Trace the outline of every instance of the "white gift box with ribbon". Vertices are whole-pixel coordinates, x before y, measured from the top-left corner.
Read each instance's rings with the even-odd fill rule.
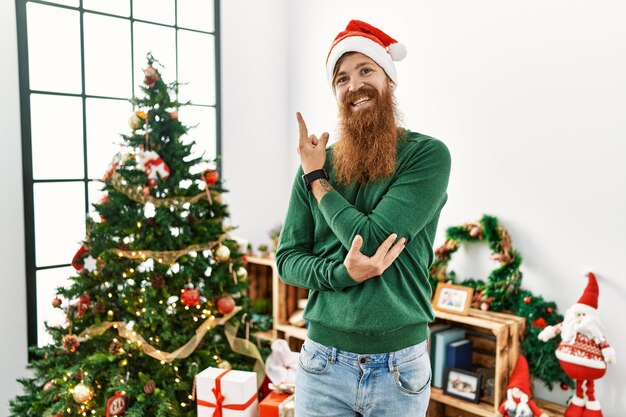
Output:
[[[226,370],[219,368],[208,368],[196,375],[196,392],[198,417],[258,417],[258,407],[257,378],[256,373],[236,370]]]

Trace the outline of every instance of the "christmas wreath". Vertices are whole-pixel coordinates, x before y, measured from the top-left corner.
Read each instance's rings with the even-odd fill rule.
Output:
[[[466,280],[462,284],[475,289],[472,306],[483,309],[504,310],[512,308],[509,296],[518,293],[522,277],[520,269],[522,259],[518,251],[513,248],[510,236],[507,230],[498,224],[498,220],[494,217],[486,215],[478,222],[471,222],[458,226],[451,227],[447,230],[445,243],[435,250],[436,259],[430,270],[431,285],[435,288],[438,282],[457,282],[456,272],[448,270],[448,265],[452,256],[460,247],[463,242],[481,242],[486,241],[492,253],[492,259],[499,262],[499,266],[490,273],[486,282],[472,279]]]
[[[510,312],[526,319],[526,335],[521,345],[523,353],[528,360],[531,374],[540,378],[551,388],[554,383],[559,383],[562,389],[568,389],[572,382],[561,370],[550,345],[541,343],[537,338],[538,333],[548,325],[555,325],[564,319],[557,311],[556,304],[521,288],[522,274],[520,270],[522,258],[519,252],[513,248],[511,239],[507,230],[499,224],[497,218],[485,214],[479,222],[469,222],[459,226],[454,226],[447,229],[445,242],[435,250],[435,260],[430,270],[430,281],[433,292],[439,282],[449,282],[474,288],[474,297],[472,301],[472,307],[486,310]],[[451,257],[463,243],[476,243],[485,241],[491,250],[492,258],[499,263],[498,267],[491,271],[486,280],[472,278],[459,282],[456,273],[448,268]]]

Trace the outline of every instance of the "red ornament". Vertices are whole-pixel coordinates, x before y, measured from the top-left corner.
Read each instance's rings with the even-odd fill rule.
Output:
[[[523,300],[525,304],[530,304],[530,303],[532,299],[532,297],[528,296],[523,299]]]
[[[198,290],[193,288],[188,289],[183,289],[180,299],[182,304],[189,307],[194,307],[198,305],[200,301],[200,294]]]
[[[156,82],[159,78],[157,70],[151,65],[149,65],[146,69],[142,70],[144,71],[144,84],[150,88],[154,86]]]
[[[79,249],[73,257],[71,265],[78,271],[79,271],[83,268],[83,264],[77,262],[82,258],[85,253],[87,253],[87,249],[84,245],[79,248]]]
[[[550,314],[552,314],[554,310],[553,309],[552,307],[549,307],[545,310]]]
[[[547,324],[546,320],[542,317],[535,320],[531,323],[533,327],[538,327],[536,328],[544,329],[547,325]]]
[[[52,306],[55,308],[57,308],[61,306],[62,304],[62,300],[60,298],[56,297],[52,300]]]
[[[234,299],[229,295],[225,295],[221,297],[220,297],[217,303],[218,312],[221,314],[225,315],[231,313],[236,305]]]
[[[169,113],[169,117],[171,121],[178,121],[178,111],[173,111]]]
[[[216,184],[219,178],[219,174],[218,171],[214,170],[208,170],[204,171],[204,180],[208,186]]]
[[[563,390],[567,390],[569,389],[569,385],[565,383],[562,383],[561,385],[561,389]]]
[[[151,187],[155,187],[156,185],[156,180],[154,178],[150,178],[148,181],[149,186]]]
[[[110,397],[107,402],[107,408],[106,417],[116,416],[120,415],[124,413],[126,409],[126,399],[121,393],[117,392],[114,396]]]
[[[73,302],[72,305],[75,309],[74,316],[78,318],[82,317],[88,310],[91,304],[91,300],[88,293],[85,293],[80,296],[78,300]]]
[[[151,188],[147,186],[144,186],[142,189],[142,194],[146,197],[148,197],[151,193]]]

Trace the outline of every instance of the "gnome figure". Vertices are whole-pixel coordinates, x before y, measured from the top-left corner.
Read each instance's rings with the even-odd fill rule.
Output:
[[[510,376],[509,383],[507,389],[507,399],[503,401],[494,417],[547,417],[531,399],[530,381],[528,364],[526,358],[522,355],[520,355]]]
[[[597,314],[599,290],[597,282],[593,273],[589,273],[587,286],[579,301],[566,311],[564,321],[554,326],[547,326],[537,337],[545,342],[560,334],[562,339],[555,353],[561,366],[567,375],[576,381],[576,391],[563,417],[602,417],[600,403],[595,399],[594,381],[604,376],[606,372],[607,364],[614,363],[616,359],[614,349],[608,344],[601,330]],[[585,382],[585,391],[582,389]]]

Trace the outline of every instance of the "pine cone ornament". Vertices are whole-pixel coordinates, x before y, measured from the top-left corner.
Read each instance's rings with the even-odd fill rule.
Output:
[[[165,280],[161,275],[157,274],[154,274],[151,280],[152,287],[156,289],[161,289],[165,287]]]
[[[155,381],[151,379],[145,384],[143,388],[143,392],[147,395],[151,395],[153,394],[156,387],[156,383]]]
[[[75,352],[79,345],[80,344],[75,334],[68,334],[63,337],[62,342],[62,346],[64,350],[68,353],[72,353]]]
[[[109,347],[109,353],[114,354],[120,354],[122,349],[123,349],[123,345],[122,343],[118,341],[115,341],[111,343]]]

